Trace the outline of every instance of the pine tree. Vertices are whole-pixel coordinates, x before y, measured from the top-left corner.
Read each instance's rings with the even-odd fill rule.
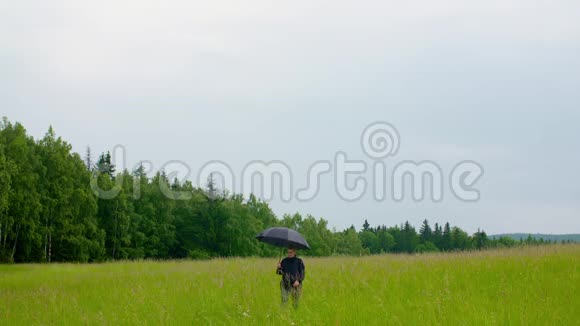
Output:
[[[415,229],[407,220],[401,229],[399,238],[397,242],[397,246],[400,252],[406,252],[410,253],[415,252],[416,246],[418,245],[419,239]]]
[[[115,178],[116,167],[112,164],[111,160],[111,156],[110,152],[105,153],[101,154],[97,163],[97,168],[100,173],[109,175],[110,178],[113,179]]]
[[[365,231],[369,231],[370,229],[370,225],[366,219],[365,220],[363,225],[363,229],[361,230]]]
[[[447,222],[444,227],[443,234],[442,233],[441,249],[444,250],[450,250],[452,249],[451,232],[451,228],[449,223]]]
[[[420,229],[420,236],[421,240],[423,243],[432,241],[432,236],[433,232],[431,228],[427,219],[425,219]]]
[[[474,247],[480,250],[486,248],[488,245],[488,238],[486,233],[484,232],[486,231],[480,231],[478,228],[478,230],[474,235]]]
[[[441,247],[442,245],[442,234],[443,234],[441,226],[437,223],[435,223],[435,228],[433,234],[432,241],[437,248],[442,249]]]
[[[208,177],[206,187],[206,193],[207,197],[211,200],[215,200],[219,198],[219,193],[214,177],[212,172]]]
[[[85,164],[88,171],[92,171],[93,169],[93,165],[91,152],[91,148],[87,146],[87,148],[85,158]]]

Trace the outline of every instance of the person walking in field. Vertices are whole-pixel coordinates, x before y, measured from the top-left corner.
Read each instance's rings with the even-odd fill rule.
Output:
[[[296,256],[296,250],[290,247],[287,252],[288,257],[279,262],[277,270],[277,275],[282,275],[282,279],[280,283],[282,303],[287,304],[289,297],[292,296],[293,304],[297,309],[302,292],[302,284],[305,278],[305,266],[303,261]]]

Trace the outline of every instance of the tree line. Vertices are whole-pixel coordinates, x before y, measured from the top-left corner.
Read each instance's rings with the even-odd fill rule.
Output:
[[[217,189],[212,178],[204,188],[170,179],[162,170],[149,178],[142,165],[133,171],[116,171],[109,153],[103,153],[94,161],[89,149],[84,158],[72,151],[72,146],[61,138],[50,128],[42,139],[34,140],[20,123],[12,123],[4,117],[0,123],[0,262],[89,262],[132,259],[202,259],[217,257],[276,256],[279,250],[256,241],[254,236],[267,227],[284,226],[301,231],[313,249],[302,254],[314,256],[379,254],[388,252],[403,253],[481,249],[491,247],[508,247],[526,243],[506,237],[490,240],[482,230],[470,236],[458,227],[435,224],[433,229],[426,220],[418,231],[407,222],[399,226],[388,227],[372,227],[366,222],[359,231],[353,226],[343,231],[330,230],[325,219],[297,214],[277,217],[267,203],[251,195],[247,198],[239,194],[231,194]],[[112,190],[115,196],[107,196]],[[527,239],[528,244],[536,241]]]

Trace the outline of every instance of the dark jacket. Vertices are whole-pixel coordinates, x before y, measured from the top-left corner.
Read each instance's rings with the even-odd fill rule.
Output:
[[[290,286],[296,281],[303,282],[305,278],[305,267],[303,261],[299,258],[295,257],[293,258],[286,258],[282,260],[281,265],[281,269],[277,269],[277,274],[283,276],[282,280],[286,286]]]

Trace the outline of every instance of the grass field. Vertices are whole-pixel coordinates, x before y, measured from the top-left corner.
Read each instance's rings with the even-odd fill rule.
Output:
[[[580,321],[580,245],[554,245],[469,253],[418,255],[390,255],[356,258],[345,257],[306,259],[307,275],[301,307],[296,311],[292,308],[281,308],[279,300],[279,277],[274,274],[276,259],[233,259],[202,262],[134,262],[86,265],[66,264],[42,265],[0,265],[0,325],[137,324],[219,325],[223,324],[294,325],[446,325],[452,324],[475,325],[578,325]]]

